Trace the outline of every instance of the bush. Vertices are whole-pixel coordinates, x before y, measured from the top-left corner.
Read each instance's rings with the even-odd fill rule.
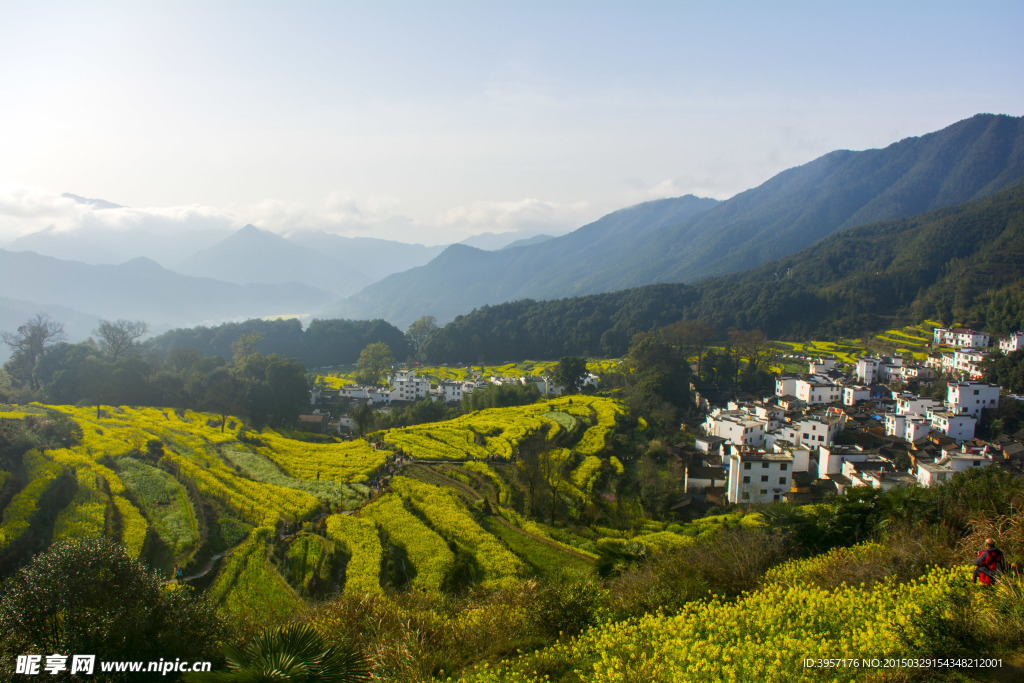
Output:
[[[175,585],[163,588],[157,575],[129,556],[121,545],[107,539],[91,539],[83,541],[57,543],[6,582],[0,604],[0,627],[8,653],[94,653],[98,660],[168,660],[181,659],[219,661],[219,645],[225,629],[209,603],[191,593],[191,589]]]

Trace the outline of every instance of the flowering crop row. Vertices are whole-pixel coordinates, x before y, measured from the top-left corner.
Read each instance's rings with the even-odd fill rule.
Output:
[[[0,552],[4,551],[24,534],[28,531],[34,517],[39,511],[39,499],[56,484],[63,470],[62,466],[46,458],[34,449],[23,454],[23,463],[28,481],[24,488],[15,495],[4,509],[0,522]]]
[[[313,480],[320,474],[321,479],[342,482],[365,482],[384,461],[387,453],[373,448],[364,440],[324,444],[315,444],[288,439],[267,428],[260,434],[259,439],[268,445],[255,449],[275,462],[292,477]]]
[[[377,530],[371,521],[346,515],[335,514],[328,517],[326,526],[328,537],[341,544],[350,556],[345,572],[344,594],[357,596],[382,593],[380,581],[380,572],[383,556],[382,548]]]
[[[277,572],[267,559],[267,544],[273,536],[273,528],[257,526],[243,543],[239,545],[220,571],[216,580],[210,589],[211,600],[236,616],[254,623],[272,623],[304,609],[305,605],[292,589]]]
[[[392,543],[404,549],[416,572],[411,585],[430,591],[439,591],[444,583],[454,564],[454,555],[442,538],[419,519],[405,508],[401,498],[389,493],[363,508],[360,512],[361,518],[375,522],[387,533]]]
[[[588,495],[592,493],[593,486],[601,470],[602,461],[594,455],[588,455],[571,473],[571,479],[575,486]]]
[[[864,677],[861,668],[831,668],[826,671],[804,668],[804,659],[884,659],[916,656],[912,643],[921,641],[922,617],[966,587],[968,572],[962,568],[934,569],[923,578],[907,584],[885,583],[869,588],[844,586],[832,591],[811,587],[774,585],[731,602],[713,600],[690,603],[676,616],[648,616],[594,628],[575,639],[493,667],[483,664],[460,680],[484,682],[498,681],[521,682],[536,680],[540,669],[550,670],[554,666],[567,673],[560,679],[598,682],[712,680],[755,681],[817,681],[823,674],[832,681],[852,681]]]
[[[462,464],[462,468],[481,473],[493,482],[498,492],[498,503],[503,505],[509,503],[511,495],[511,491],[505,481],[490,466],[483,462],[476,462],[470,461]]]
[[[100,537],[104,536],[107,506],[110,498],[98,489],[96,477],[89,468],[76,469],[78,487],[73,499],[59,513],[54,526],[54,537],[62,539],[76,539]]]
[[[320,500],[327,501],[336,506],[352,510],[364,501],[365,497],[357,493],[346,484],[337,481],[296,479],[283,473],[272,461],[262,454],[230,446],[221,446],[221,455],[248,479],[298,491],[304,492]]]
[[[137,557],[141,554],[149,529],[149,525],[145,517],[140,512],[127,498],[115,494],[111,499],[121,517],[121,542],[125,547],[131,557]]]
[[[116,460],[119,476],[152,524],[154,530],[177,560],[187,559],[197,548],[198,536],[198,526],[193,505],[184,488],[172,475],[160,469],[127,457]]]
[[[506,586],[513,585],[528,572],[526,565],[491,534],[485,531],[462,504],[455,493],[449,489],[433,486],[420,481],[403,477],[396,477],[392,482],[392,489],[401,496],[408,498],[442,536],[454,541],[465,550],[472,552],[484,573],[482,584],[486,586]]]

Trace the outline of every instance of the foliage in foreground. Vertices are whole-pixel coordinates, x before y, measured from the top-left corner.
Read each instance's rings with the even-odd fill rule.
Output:
[[[2,660],[12,660],[15,654],[39,654],[62,653],[95,654],[98,660],[172,660],[176,659],[220,661],[218,649],[226,633],[210,602],[177,585],[163,586],[158,576],[126,553],[123,545],[107,539],[90,539],[82,541],[57,543],[5,582],[0,604],[0,643],[7,654]],[[14,661],[2,661],[3,669],[14,670]]]

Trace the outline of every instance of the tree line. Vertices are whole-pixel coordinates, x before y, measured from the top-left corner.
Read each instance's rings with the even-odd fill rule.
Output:
[[[56,404],[95,405],[98,412],[103,405],[161,406],[242,415],[254,425],[290,425],[309,405],[309,388],[303,364],[275,353],[265,354],[256,349],[262,339],[258,332],[248,332],[233,342],[229,361],[220,355],[206,356],[195,348],[174,348],[164,356],[140,341],[148,329],[144,321],[101,321],[93,338],[74,344],[66,342],[62,324],[40,314],[1,338],[13,352],[0,375],[0,401],[21,403],[36,400]]]

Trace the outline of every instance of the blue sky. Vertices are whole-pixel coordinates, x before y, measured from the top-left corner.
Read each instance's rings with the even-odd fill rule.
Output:
[[[229,227],[251,222],[280,232],[306,228],[440,244],[484,231],[565,232],[624,205],[689,193],[724,199],[836,148],[866,149],[932,131],[979,112],[1024,114],[1023,2],[541,2],[68,2],[0,0],[0,242],[49,225],[68,230],[104,222],[128,229],[152,214],[203,217]],[[133,209],[89,221],[86,208],[59,197],[64,192],[106,199]]]

